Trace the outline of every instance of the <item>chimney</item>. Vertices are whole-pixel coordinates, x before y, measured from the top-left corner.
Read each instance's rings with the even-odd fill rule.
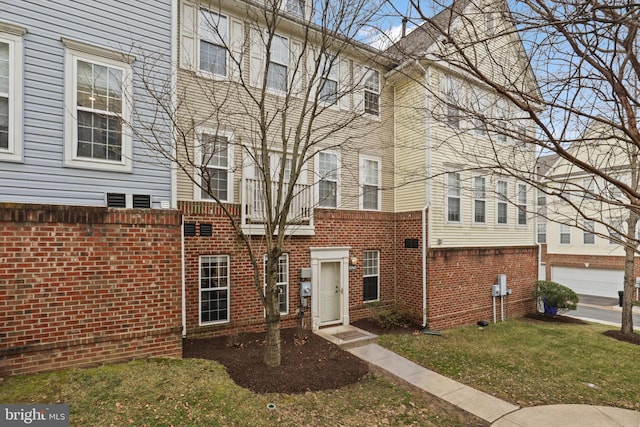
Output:
[[[403,17],[402,22],[401,34],[401,38],[405,38],[406,36],[406,28],[408,20],[408,18],[407,17]]]

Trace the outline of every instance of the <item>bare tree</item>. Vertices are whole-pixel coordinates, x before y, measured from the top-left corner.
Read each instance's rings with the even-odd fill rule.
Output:
[[[448,96],[446,92],[430,89],[438,107],[427,113],[447,119],[446,108],[459,112],[459,119],[451,124],[462,133],[482,133],[485,138],[481,148],[476,144],[463,144],[459,154],[471,165],[511,175],[559,201],[546,207],[546,215],[550,221],[558,221],[594,233],[593,223],[602,225],[600,235],[614,239],[625,247],[625,267],[622,333],[632,333],[632,298],[634,287],[634,263],[639,244],[636,231],[640,210],[640,130],[638,122],[640,63],[638,59],[639,45],[640,5],[634,2],[561,0],[526,0],[517,2],[461,0],[446,5],[436,4],[442,11],[433,17],[422,2],[411,0],[413,12],[406,18],[416,26],[411,39],[402,40],[393,47],[394,53],[408,59],[430,58],[446,63],[453,72],[465,76],[466,86]],[[533,149],[538,156],[555,155],[558,159],[556,170],[541,180],[528,158]],[[518,60],[529,62],[528,68],[517,67]],[[422,40],[422,48],[416,48],[415,39]],[[535,131],[528,131],[530,123],[535,126]],[[575,180],[581,176],[589,179]]]
[[[378,9],[376,3],[365,0],[325,0],[312,2],[279,0],[224,2],[199,2],[192,0],[181,10],[180,59],[177,82],[162,84],[153,78],[153,61],[149,61],[141,76],[157,103],[159,121],[168,117],[174,135],[153,131],[163,128],[152,120],[148,130],[154,136],[145,140],[154,153],[170,159],[178,169],[183,181],[196,185],[202,197],[216,202],[245,246],[252,266],[254,284],[265,309],[267,340],[264,361],[267,366],[280,366],[280,326],[279,289],[277,285],[278,263],[288,236],[310,224],[313,207],[326,198],[336,197],[330,186],[320,188],[320,200],[314,200],[312,188],[336,170],[312,173],[312,159],[322,150],[356,151],[358,139],[373,130],[372,121],[362,116],[379,113],[364,98],[364,89],[372,75],[366,66],[378,60],[379,51],[353,41],[365,24],[370,24]],[[235,170],[242,179],[242,218],[234,210],[221,169]],[[199,41],[199,50],[192,46]]]

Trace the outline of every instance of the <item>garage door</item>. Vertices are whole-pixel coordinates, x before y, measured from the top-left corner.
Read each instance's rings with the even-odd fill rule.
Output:
[[[586,268],[562,267],[552,267],[551,272],[552,280],[568,287],[578,294],[601,296],[614,298],[618,297],[618,291],[623,289],[624,270],[618,270]]]

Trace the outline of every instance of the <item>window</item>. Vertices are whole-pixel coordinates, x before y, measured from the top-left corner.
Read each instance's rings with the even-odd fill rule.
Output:
[[[585,221],[583,224],[583,243],[586,244],[594,244],[595,242],[594,226],[594,222],[592,221]]]
[[[508,108],[506,101],[503,99],[499,99],[496,104],[496,114],[497,118],[495,126],[496,138],[498,142],[506,143],[508,130],[507,126]]]
[[[503,180],[498,180],[496,189],[497,201],[497,224],[504,225],[508,223],[508,183]]]
[[[538,223],[537,226],[537,242],[543,244],[541,243],[546,243],[546,223]]]
[[[446,185],[447,203],[447,222],[461,222],[461,177],[459,172],[450,172],[446,174],[447,181]]]
[[[518,186],[517,202],[518,214],[518,225],[527,225],[527,189],[526,184],[519,183]]]
[[[200,9],[199,26],[199,70],[213,74],[223,76],[227,76],[227,63],[228,29],[228,17],[204,9]]]
[[[485,177],[474,177],[474,223],[478,224],[482,224],[486,223],[486,181]]]
[[[570,226],[567,224],[561,224],[559,225],[560,235],[560,244],[570,244]]]
[[[320,152],[318,155],[318,173],[319,177],[318,190],[318,203],[320,207],[326,207],[333,208],[337,207],[338,201],[338,157],[336,153],[328,152]]]
[[[595,182],[593,178],[585,178],[582,182],[584,193],[583,199],[586,200],[593,200],[595,197],[594,193],[595,189]]]
[[[200,191],[200,200],[212,200],[214,197],[221,201],[231,201],[231,186],[233,182],[232,175],[232,150],[230,142],[231,135],[226,135],[213,132],[199,131],[196,143],[196,155],[199,162],[201,183],[199,187]]]
[[[475,87],[474,87],[469,91],[472,98],[470,100],[473,107],[473,131],[476,135],[483,136],[487,136],[487,128],[486,117],[489,117],[488,111],[490,107],[489,102],[489,95],[487,92]],[[460,114],[459,110],[457,114]]]
[[[289,40],[283,36],[273,35],[270,56],[270,61],[268,65],[267,84],[268,88],[281,92],[286,92],[288,88],[287,82],[289,55]]]
[[[362,190],[361,205],[362,209],[371,210],[380,210],[380,192],[381,172],[379,159],[363,157],[362,156],[361,161],[362,166],[361,173]]]
[[[621,232],[623,229],[623,220],[618,217],[609,218],[609,228],[608,226],[609,233],[609,244],[620,244],[622,241],[622,237]]]
[[[379,102],[380,90],[380,83],[379,72],[376,70],[366,69],[364,79],[364,110],[366,114],[378,116],[380,108]]]
[[[118,171],[131,171],[132,143],[130,132],[125,125],[131,121],[131,108],[130,104],[132,92],[131,71],[130,63],[135,59],[120,52],[104,49],[66,39],[62,39],[66,47],[65,82],[65,163],[68,166]],[[123,57],[128,62],[120,62]]]
[[[333,105],[337,103],[338,99],[338,90],[339,64],[337,58],[328,55],[324,53],[321,59],[321,62],[319,70],[321,72],[320,83],[320,87],[318,95],[318,99],[319,101],[329,105]]]
[[[460,109],[460,98],[462,89],[461,84],[459,81],[450,77],[442,77],[441,84],[442,97],[445,104],[444,109],[446,124],[456,129],[460,128],[462,117]]]
[[[278,260],[276,283],[278,290],[278,303],[280,314],[287,314],[289,311],[288,300],[289,302],[289,277],[288,273],[289,267],[289,259],[288,254],[282,254]],[[263,269],[264,267],[265,275],[264,284],[266,289],[266,271],[267,257],[265,254]]]
[[[379,293],[380,255],[379,251],[364,251],[363,262],[364,271],[363,276],[363,301],[366,302],[379,300]]]
[[[291,14],[298,17],[304,18],[305,6],[305,0],[287,0],[286,3],[286,11]]]
[[[200,256],[200,324],[220,323],[229,321],[230,303],[229,291],[230,283],[230,265],[229,256]]]
[[[22,128],[23,105],[22,100],[23,57],[22,36],[26,33],[26,29],[11,24],[3,23],[4,32],[0,32],[0,160],[15,161],[21,161],[23,141]]]
[[[546,206],[546,193],[540,189],[538,189],[537,192],[537,205],[543,207],[541,206]]]

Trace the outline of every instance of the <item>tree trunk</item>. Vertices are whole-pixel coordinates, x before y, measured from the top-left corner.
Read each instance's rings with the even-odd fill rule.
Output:
[[[280,366],[281,362],[280,322],[280,312],[278,302],[279,290],[277,286],[277,267],[278,257],[270,256],[267,261],[266,274],[265,304],[267,333],[266,334],[266,345],[264,357],[265,366],[272,367]]]
[[[634,241],[634,236],[638,219],[638,215],[631,209],[627,221],[627,245],[625,245],[625,268],[622,307],[621,332],[625,334],[633,334],[633,319],[632,314],[633,304],[633,296],[635,289],[635,251],[630,242]]]

